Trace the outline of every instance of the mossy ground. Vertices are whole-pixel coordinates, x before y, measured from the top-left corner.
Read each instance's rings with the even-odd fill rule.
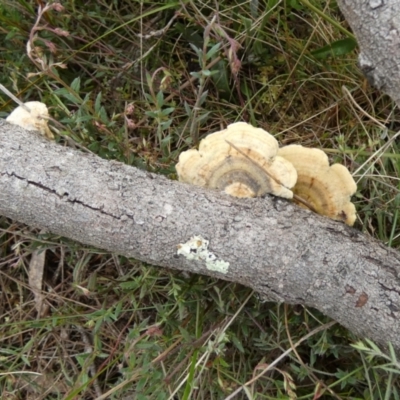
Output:
[[[359,189],[355,198],[358,214],[356,228],[383,241],[386,245],[400,248],[400,140],[393,138],[400,127],[400,114],[391,100],[370,86],[356,66],[357,48],[347,25],[334,1],[307,0],[223,1],[219,2],[167,1],[70,1],[57,11],[51,7],[38,18],[38,6],[42,1],[4,0],[0,3],[1,82],[23,101],[40,100],[48,104],[60,144],[74,142],[107,159],[114,159],[174,178],[178,153],[194,146],[205,135],[241,119],[270,131],[282,144],[295,143],[322,148],[334,160],[345,164],[352,172]],[[315,310],[260,301],[249,289],[236,284],[156,268],[37,231],[0,217],[0,322],[0,391],[5,399],[225,399],[244,385],[235,398],[248,399],[391,399],[399,398],[398,364],[365,341],[365,349],[351,347],[359,340],[339,325],[325,326],[331,321]],[[46,248],[44,287],[46,311],[38,316],[28,281],[29,263]],[[0,95],[0,117],[5,117],[15,106],[6,96]],[[263,374],[257,376],[290,347],[294,350]],[[294,344],[314,330],[318,330],[295,349]]]

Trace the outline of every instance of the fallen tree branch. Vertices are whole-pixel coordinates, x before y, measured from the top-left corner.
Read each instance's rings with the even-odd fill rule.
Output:
[[[115,162],[59,145],[0,120],[0,214],[18,221],[88,244],[156,265],[212,276],[246,285],[272,300],[304,304],[318,309],[362,337],[368,337],[381,344],[391,341],[396,349],[400,350],[399,323],[400,309],[400,253],[364,235],[355,229],[300,208],[288,201],[272,197],[252,199],[236,199],[222,193],[183,184]]]
[[[359,61],[359,65],[364,74],[372,85],[386,93],[400,106],[400,2],[397,0],[372,0],[368,1],[360,0],[337,0],[340,8],[356,36],[360,48]]]

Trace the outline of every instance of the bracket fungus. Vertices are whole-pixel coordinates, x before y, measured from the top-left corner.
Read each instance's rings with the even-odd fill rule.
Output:
[[[27,130],[32,131],[38,131],[42,135],[50,139],[54,139],[53,133],[51,131],[47,123],[49,115],[47,107],[44,103],[36,101],[30,101],[22,104],[12,111],[12,112],[6,119],[6,121],[12,124],[21,126]]]
[[[278,154],[293,164],[297,171],[298,177],[297,182],[293,189],[295,196],[295,201],[302,206],[306,206],[316,212],[336,220],[340,220],[351,226],[353,225],[356,219],[356,212],[354,204],[350,202],[351,196],[356,192],[357,188],[356,184],[350,173],[346,167],[340,164],[334,164],[329,167],[329,161],[327,156],[322,150],[313,148],[308,148],[298,145],[291,145],[283,147],[279,150]],[[296,200],[300,198],[301,201]]]
[[[199,150],[192,149],[180,154],[179,161],[176,168],[180,181],[195,185],[223,190],[230,195],[238,197],[251,197],[262,196],[268,193],[285,198],[293,198],[293,193],[290,189],[295,185],[297,178],[296,170],[290,162],[281,157],[277,156],[279,145],[275,138],[267,132],[260,128],[256,128],[244,122],[239,122],[230,125],[225,129],[209,135],[200,142]]]

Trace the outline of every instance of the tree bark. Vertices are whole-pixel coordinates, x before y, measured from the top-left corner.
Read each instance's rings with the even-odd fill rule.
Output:
[[[396,0],[338,0],[339,6],[347,21],[350,25],[357,38],[360,49],[359,60],[359,66],[371,84],[387,94],[400,106],[400,1]]]
[[[23,129],[0,121],[0,215],[88,244],[156,265],[212,276],[246,285],[272,300],[304,304],[318,309],[362,337],[368,337],[383,345],[390,341],[400,350],[400,253],[347,226],[300,208],[286,200],[272,197],[252,199],[236,199],[225,194],[180,183],[117,162],[104,160],[98,157],[56,144]]]

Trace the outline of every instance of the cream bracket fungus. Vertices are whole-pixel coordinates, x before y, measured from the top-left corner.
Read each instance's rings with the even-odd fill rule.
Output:
[[[6,121],[12,124],[21,126],[27,130],[32,131],[38,131],[42,135],[50,139],[54,139],[53,133],[49,129],[47,122],[49,115],[47,107],[44,103],[36,101],[30,101],[32,102],[27,102],[13,110],[11,114],[6,118]]]
[[[353,225],[356,219],[356,212],[354,204],[350,202],[351,196],[356,192],[357,188],[356,184],[350,173],[346,167],[340,164],[334,164],[329,167],[329,161],[327,156],[322,150],[313,148],[308,148],[298,145],[291,145],[283,147],[279,150],[278,154],[293,164],[297,171],[298,177],[296,185],[293,189],[295,196],[295,201],[302,206],[306,206],[297,200],[298,197],[310,206],[308,207],[318,213],[329,217],[336,220],[340,220],[351,226]]]
[[[256,128],[244,122],[239,122],[230,125],[225,129],[209,135],[200,142],[199,150],[192,149],[181,153],[176,168],[180,181],[199,186],[223,190],[230,195],[238,197],[251,197],[262,196],[268,193],[285,198],[293,198],[293,193],[290,189],[295,185],[297,177],[296,170],[290,162],[277,155],[279,147],[275,138],[267,132],[260,128]]]

